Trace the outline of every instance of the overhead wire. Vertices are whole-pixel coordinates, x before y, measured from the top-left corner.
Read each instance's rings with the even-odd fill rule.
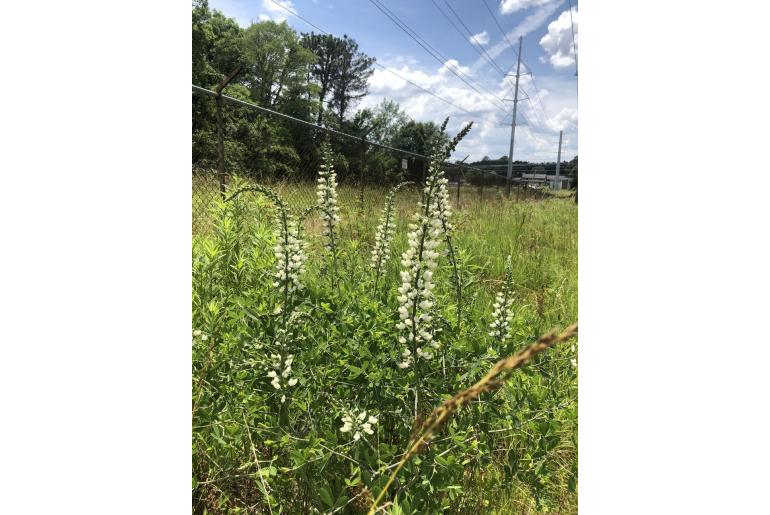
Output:
[[[509,39],[507,34],[500,23],[486,0],[481,0],[484,6],[508,45],[514,55],[517,55],[513,42]],[[529,74],[532,80],[533,86],[535,88],[536,96],[541,108],[543,116],[538,120],[541,130],[545,128],[545,120],[548,118],[547,111],[543,105],[538,89],[535,83],[534,75],[531,69],[522,58],[521,62],[529,69]],[[529,94],[527,99],[531,106],[533,106],[533,114],[534,112],[534,106],[529,98]],[[539,115],[535,112],[536,117]]]
[[[542,114],[538,112],[536,106],[531,101],[530,96],[521,85],[520,90],[524,91],[527,97],[526,99],[531,107],[531,112],[534,116],[541,131],[545,131],[547,123],[548,115],[541,98],[539,90],[536,85],[534,75],[530,66],[522,59],[521,61],[529,71],[533,87],[536,93],[536,97]],[[513,44],[494,13],[489,6],[487,0],[482,0],[484,6],[513,53],[514,55],[518,54]],[[443,0],[469,33],[471,32],[465,25],[455,11],[448,2],[448,0]],[[527,122],[528,131],[537,139],[533,126],[522,112],[522,115]],[[507,73],[502,71],[497,65],[496,67],[502,72],[505,79],[510,84]],[[488,55],[485,49],[484,53]],[[434,4],[436,0],[432,0]]]
[[[534,73],[529,65],[522,59],[522,62],[529,71],[529,75],[531,79],[533,87],[535,91],[536,98],[540,106],[542,112],[546,118],[548,117],[547,110],[544,105],[540,92],[540,87],[539,89],[536,83]]]
[[[508,43],[509,47],[515,56],[516,52],[513,44],[508,37],[506,33],[503,29],[493,12],[489,6],[486,0],[482,0],[482,2],[493,19],[496,25]]]
[[[446,5],[465,29],[466,33],[464,34],[449,16],[444,11],[435,0],[431,0],[434,5],[460,35],[462,39],[468,43],[472,48],[494,68],[495,68],[506,78],[506,73],[483,48],[479,48],[479,45],[475,44],[470,40],[474,38],[474,36],[472,32],[462,20],[457,13],[448,2],[447,0],[443,0]],[[467,36],[470,39],[466,39]]]
[[[375,60],[373,64],[428,94],[461,111],[472,116],[479,114],[479,112],[472,112],[437,94],[423,87],[391,69],[381,64]],[[274,0],[270,0],[270,1],[317,30],[323,34],[328,35],[331,34],[312,22],[291,9]],[[508,127],[510,124],[494,120],[495,124]]]
[[[486,100],[505,112],[505,107],[501,105],[500,101],[497,97],[478,82],[475,83],[488,94],[486,95],[459,74],[467,75],[458,68],[457,70],[445,64],[450,60],[431,45],[415,31],[405,23],[394,13],[378,0],[368,0],[398,27],[438,62],[464,83]],[[470,76],[468,80],[473,80]]]
[[[425,40],[415,31],[408,26],[389,9],[377,0],[370,0],[376,7],[408,35],[432,56],[441,64],[485,99],[489,101],[490,100],[486,96],[460,76],[451,68],[444,63],[449,60]],[[417,84],[407,78],[387,67],[378,63],[375,59],[374,64],[423,91],[451,106],[472,116],[478,114],[461,107],[456,104]],[[291,9],[274,0],[270,0],[270,1],[309,25],[324,34],[329,34],[329,33]],[[528,117],[521,111],[518,112],[524,120],[528,131],[536,141],[543,142],[538,135]],[[462,21],[456,12],[446,0],[444,0],[448,7],[460,21],[469,33],[472,33]],[[502,75],[507,78],[507,74],[495,63],[493,59],[489,56],[490,65],[491,64],[504,74]],[[495,124],[506,127],[510,127],[510,124],[502,122],[496,120],[492,120]],[[434,1],[433,3],[446,18],[451,24],[451,20],[444,12]],[[480,84],[478,85],[493,97],[496,101],[500,100]],[[422,44],[419,40],[423,42],[441,57],[436,57],[431,51]],[[538,118],[538,124],[543,128],[542,122]],[[503,105],[502,110],[507,115],[507,111]],[[458,28],[452,23],[456,30],[462,35]],[[509,41],[503,30],[503,34],[510,45]],[[525,62],[525,66],[530,69],[530,76],[531,74],[531,69]],[[489,102],[497,106],[499,109],[499,106],[493,102]],[[537,120],[537,114],[534,110],[532,112],[535,114]],[[542,102],[539,98],[539,93],[538,96],[538,100],[540,100],[542,108]],[[502,29],[498,23],[498,28]],[[513,47],[511,44],[511,48],[513,51]],[[440,58],[444,58],[443,62]],[[533,86],[534,84],[534,76],[533,78]],[[469,76],[468,78],[472,80]]]
[[[575,76],[579,75],[578,74],[578,63],[576,46],[575,39],[574,25],[573,21],[572,10],[572,2],[573,1],[569,0],[569,9],[571,29],[572,33],[573,51],[575,62]]]

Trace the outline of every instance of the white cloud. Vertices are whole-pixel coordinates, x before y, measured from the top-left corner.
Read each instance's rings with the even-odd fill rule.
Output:
[[[449,71],[447,68],[451,69],[455,71],[459,71],[461,75],[469,76],[470,72],[470,68],[465,66],[461,66],[457,60],[453,59],[450,59],[443,64],[446,66],[442,66],[438,71],[439,74],[445,74]]]
[[[402,89],[406,86],[414,87],[409,85],[407,81],[381,68],[376,68],[369,79],[369,87],[371,92],[378,93],[386,93],[398,91]],[[441,74],[429,75],[421,70],[411,69],[407,64],[399,68],[393,67],[389,67],[392,71],[422,87],[428,89],[435,84],[444,80]]]
[[[486,30],[482,31],[482,32],[475,34],[468,39],[472,44],[481,45],[485,45],[489,43],[489,35]]]
[[[564,130],[577,125],[578,117],[577,109],[574,108],[564,107],[560,112],[546,121],[547,127],[555,132]]]
[[[471,154],[470,161],[479,159],[486,154],[497,156],[507,153],[507,139],[511,129],[497,122],[509,123],[503,114],[489,98],[471,90],[443,66],[428,70],[418,69],[416,63],[402,64],[406,59],[396,59],[394,63],[386,67],[455,105],[450,105],[430,94],[420,90],[402,79],[382,69],[376,69],[369,81],[370,94],[363,98],[357,108],[372,108],[385,98],[396,101],[409,116],[418,121],[432,121],[439,124],[445,117],[450,116],[449,133],[458,132],[463,125],[472,120],[475,122],[471,134],[457,150],[457,154],[463,153],[462,157]],[[496,86],[488,80],[485,86],[498,97],[502,97],[505,93],[507,85]],[[468,67],[460,65],[456,59],[451,59],[446,62],[447,67],[467,73],[471,72]]]
[[[409,115],[419,120],[438,120],[458,110],[429,94],[416,88],[403,79],[407,79],[425,89],[448,100],[458,106],[475,113],[498,112],[497,107],[488,98],[470,90],[443,66],[432,71],[425,71],[406,64],[400,67],[385,66],[402,77],[400,77],[381,68],[376,69],[369,79],[370,95],[364,98],[360,107],[366,107],[377,104],[384,96],[398,101]],[[453,58],[444,63],[450,68],[467,74],[471,71]]]
[[[500,4],[499,9],[502,14],[509,14],[515,12],[519,10],[526,9],[530,7],[542,5],[549,3],[552,0],[501,0]]]
[[[485,155],[495,158],[507,156],[510,139],[511,104],[507,103],[505,113],[487,97],[473,91],[445,68],[437,66],[425,68],[409,57],[401,56],[385,61],[380,61],[382,65],[455,105],[450,105],[381,68],[377,68],[369,80],[369,94],[357,105],[357,109],[372,108],[385,98],[393,100],[414,120],[439,122],[450,115],[448,133],[455,133],[470,120],[475,121],[471,133],[462,141],[453,157],[461,159],[470,154],[469,161],[481,159]],[[544,105],[537,100],[530,75],[522,75],[520,84],[532,97],[532,102],[520,101],[519,108],[532,125],[517,126],[514,158],[536,161],[555,161],[558,147],[558,130],[564,130],[563,159],[568,160],[577,153],[577,112],[573,77],[539,76],[537,80],[541,99],[548,97]],[[483,86],[499,98],[511,98],[511,85],[507,82],[485,74],[472,74]],[[453,58],[445,63],[451,68],[470,73],[469,69]],[[524,123],[522,116],[519,123]]]
[[[280,6],[270,0],[262,0],[262,9],[266,10],[268,14],[260,13],[257,20],[262,21],[272,20],[276,22],[281,22],[287,20],[290,13],[281,7],[282,6],[295,12],[298,12],[296,8],[291,0],[275,0]]]
[[[563,69],[575,65],[575,56],[572,39],[572,29],[569,10],[561,13],[559,17],[548,25],[548,33],[540,40],[540,44],[547,54],[547,59],[555,69]],[[578,33],[578,15],[577,10],[573,10],[572,17],[574,23],[575,41],[575,45],[577,45]]]
[[[565,0],[549,0],[531,14],[524,18],[524,20],[511,30],[506,33],[507,39],[505,37],[499,42],[488,49],[486,53],[493,59],[510,47],[508,41],[515,42],[520,36],[523,37],[535,30],[547,21]],[[480,57],[471,65],[471,70],[475,72],[488,63],[484,58]]]

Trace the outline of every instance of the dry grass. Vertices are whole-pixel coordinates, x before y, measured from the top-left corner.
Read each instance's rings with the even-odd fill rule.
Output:
[[[403,466],[426,445],[431,437],[440,427],[457,410],[482,394],[500,388],[505,382],[513,371],[526,363],[537,354],[558,343],[563,342],[578,334],[578,326],[576,322],[559,334],[552,332],[539,338],[538,340],[521,351],[497,362],[483,378],[469,388],[458,393],[434,410],[426,419],[416,437],[412,439],[409,448],[396,467],[370,508],[369,515],[374,515],[380,502]]]

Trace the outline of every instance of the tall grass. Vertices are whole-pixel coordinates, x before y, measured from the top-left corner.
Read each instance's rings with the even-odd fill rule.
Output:
[[[198,512],[364,513],[381,492],[387,510],[393,513],[475,512],[518,513],[559,508],[563,513],[576,512],[576,351],[571,344],[555,347],[516,374],[498,391],[471,400],[434,434],[425,451],[406,462],[386,492],[383,488],[430,414],[414,421],[411,371],[398,370],[397,298],[401,267],[398,257],[407,247],[407,226],[420,192],[410,187],[395,195],[393,218],[395,233],[376,288],[370,261],[376,232],[388,189],[365,188],[364,204],[359,203],[359,188],[339,185],[338,284],[330,290],[322,218],[317,212],[304,219],[305,266],[302,293],[291,305],[291,313],[275,311],[278,301],[271,287],[275,270],[275,210],[265,197],[242,195],[230,202],[210,201],[215,208],[196,218],[206,227],[193,236],[193,395],[193,508]],[[457,392],[473,386],[503,356],[513,355],[553,327],[565,327],[577,319],[577,206],[563,199],[513,201],[492,199],[455,208],[453,242],[462,284],[462,326],[453,326],[457,306],[451,264],[441,257],[436,272],[436,319],[443,348],[425,369],[423,383],[426,405],[439,405]],[[506,279],[505,262],[510,254],[514,300],[511,336],[500,348],[490,343],[488,331],[496,295]],[[316,185],[273,185],[273,189],[296,214],[313,202]],[[364,412],[377,422],[357,432],[356,417]]]

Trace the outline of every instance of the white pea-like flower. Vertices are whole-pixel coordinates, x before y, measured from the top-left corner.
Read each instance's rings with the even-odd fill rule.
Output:
[[[399,312],[399,321],[396,327],[403,332],[399,338],[400,343],[407,343],[416,353],[402,353],[402,358],[397,367],[404,369],[414,364],[414,357],[425,360],[431,360],[435,354],[427,346],[437,349],[439,345],[434,336],[433,317],[432,311],[434,306],[434,271],[438,265],[437,260],[440,254],[437,250],[444,242],[441,218],[443,211],[440,205],[443,201],[440,187],[443,183],[441,161],[437,160],[432,164],[422,200],[418,204],[418,211],[414,216],[407,235],[408,247],[401,255],[401,285],[398,289]]]
[[[345,433],[351,432],[353,441],[359,441],[363,434],[374,435],[374,427],[378,422],[378,418],[372,414],[367,417],[367,410],[359,411],[354,407],[341,418],[343,424],[340,428],[340,432]]]
[[[337,184],[336,173],[334,170],[331,149],[328,143],[324,143],[321,147],[322,160],[318,175],[316,193],[318,206],[321,208],[321,215],[324,222],[323,233],[326,237],[325,248],[330,251],[335,251],[336,243],[334,230],[336,226],[340,221],[339,210],[337,203]]]
[[[270,354],[270,363],[266,376],[271,379],[270,383],[275,390],[286,390],[287,387],[292,387],[296,385],[298,381],[297,377],[292,377],[292,366],[295,355],[289,354],[284,358],[279,354]],[[281,403],[285,403],[285,395],[282,395]]]
[[[277,216],[276,242],[274,253],[276,260],[275,281],[273,285],[288,296],[303,288],[301,278],[305,271],[305,244],[299,236],[300,223],[287,213],[285,226],[281,212]],[[275,314],[280,314],[284,308],[278,305],[275,310]]]
[[[508,256],[506,262],[506,278],[502,290],[497,293],[495,301],[493,305],[492,321],[489,326],[491,330],[488,335],[497,340],[498,344],[502,344],[506,342],[510,336],[511,325],[513,318],[513,304],[514,298],[512,272],[511,256]]]

